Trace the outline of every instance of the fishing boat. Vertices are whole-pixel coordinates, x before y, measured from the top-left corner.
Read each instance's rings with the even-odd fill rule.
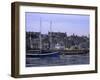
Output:
[[[42,47],[42,36],[41,35],[42,23],[40,18],[40,36],[39,34],[40,44],[39,42],[40,46],[40,49],[38,50],[31,50],[27,51],[26,57],[27,56],[28,57],[39,58],[43,57],[41,58],[46,57],[59,57],[59,52],[58,51],[54,52],[56,51],[52,51],[52,35],[51,33],[49,37],[50,41],[49,39],[50,43],[50,47],[49,50],[43,50]],[[30,35],[30,46],[32,49],[32,39]],[[50,31],[52,34],[52,27],[51,29],[52,24],[52,20],[50,23]]]

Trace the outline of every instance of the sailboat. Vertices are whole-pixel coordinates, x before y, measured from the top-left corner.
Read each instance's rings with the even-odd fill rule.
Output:
[[[40,50],[35,52],[35,53],[31,51],[31,52],[25,55],[28,57],[32,57],[35,58],[33,57],[37,58],[50,57],[59,57],[59,52],[56,52],[52,51],[52,27],[51,29],[52,25],[52,20],[50,23],[50,32],[51,32],[49,36],[50,38],[49,37],[50,42],[50,46],[49,50],[43,50],[42,47],[42,35],[41,34],[42,24],[41,17],[40,20],[40,37],[39,35],[40,41]],[[29,45],[32,47],[32,44]],[[31,38],[30,38],[30,40],[33,40]],[[33,41],[31,41],[29,41],[31,42]],[[33,49],[33,51],[34,51],[34,50]]]

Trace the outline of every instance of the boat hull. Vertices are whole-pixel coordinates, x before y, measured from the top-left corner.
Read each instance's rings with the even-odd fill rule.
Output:
[[[59,57],[59,53],[57,52],[53,52],[55,53],[42,53],[44,54],[40,53],[39,54],[29,53],[25,55],[28,57],[37,58],[50,57]]]

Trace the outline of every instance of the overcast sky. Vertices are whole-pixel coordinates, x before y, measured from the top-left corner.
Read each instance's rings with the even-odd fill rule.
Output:
[[[48,32],[49,30],[50,32],[50,22],[52,22],[51,27],[52,32],[65,32],[69,35],[72,35],[73,33],[80,36],[83,35],[87,36],[89,33],[89,15],[77,15],[71,14],[73,15],[69,14],[56,14],[40,13],[26,12],[25,15],[26,27],[26,31],[29,32],[39,32],[40,30],[40,18],[41,20],[41,27],[42,27],[41,31],[43,34],[47,34]]]

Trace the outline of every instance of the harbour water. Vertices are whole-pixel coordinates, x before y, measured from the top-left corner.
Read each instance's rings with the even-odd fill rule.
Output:
[[[43,66],[41,67],[46,66],[57,66],[70,65],[78,65],[85,64],[89,64],[89,53],[85,53],[87,54],[80,54],[66,55],[61,55],[58,57],[51,57],[47,56],[49,57],[45,57],[41,58],[43,57],[39,58],[26,57],[26,67],[37,67],[41,66],[39,67]]]

